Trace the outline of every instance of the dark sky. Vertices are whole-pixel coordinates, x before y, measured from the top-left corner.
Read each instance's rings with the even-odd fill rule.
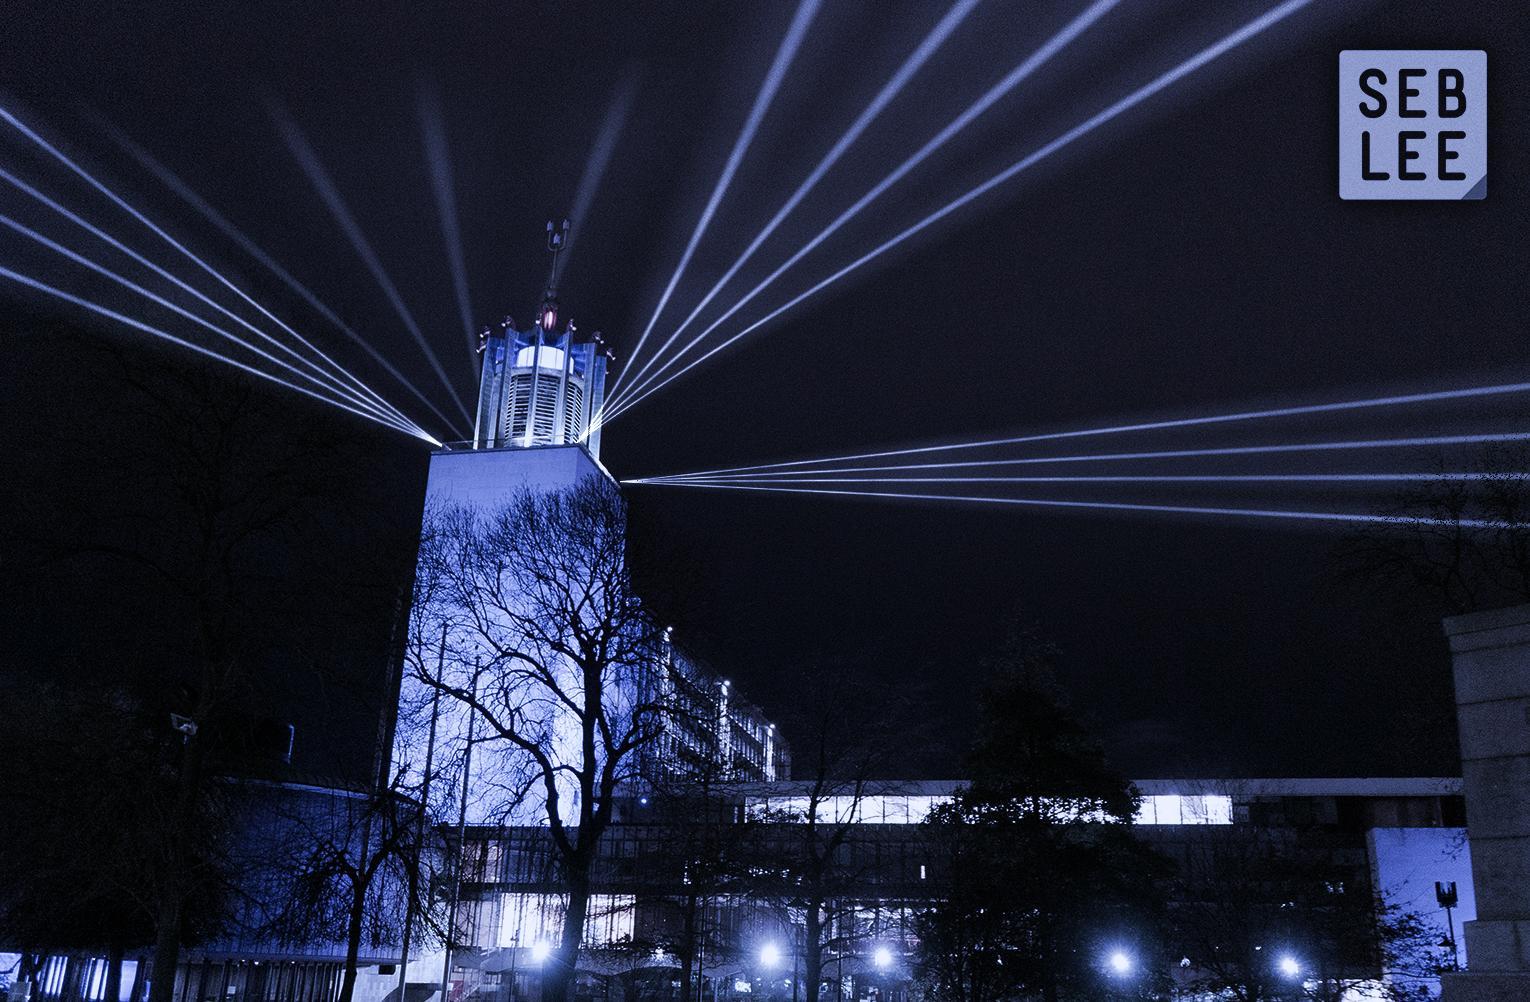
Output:
[[[1316,3],[1309,9],[748,338],[610,426],[603,460],[625,477],[1196,413],[1524,379],[1527,274],[1524,113],[1530,91],[1524,12],[1517,3]],[[135,167],[91,120],[104,115],[191,184],[449,409],[425,361],[276,134],[269,108],[283,107],[308,135],[465,399],[474,383],[422,150],[415,97],[422,84],[441,95],[474,317],[532,313],[544,274],[542,220],[568,209],[602,116],[624,82],[636,100],[588,220],[579,220],[561,297],[575,319],[630,352],[682,250],[791,14],[792,4],[159,4],[31,4],[9,10],[0,52],[5,99],[439,435],[439,423],[272,278]],[[1128,775],[1434,773],[1455,768],[1448,662],[1431,605],[1334,584],[1332,530],[1253,522],[633,487],[637,529],[685,550],[684,595],[679,631],[775,713],[788,714],[805,671],[850,671],[876,685],[921,684],[937,734],[910,743],[909,772],[954,772],[984,658],[1015,615],[1034,621],[1062,647],[1061,675]],[[741,316],[755,317],[1264,8],[1261,3],[1124,3]],[[1484,48],[1489,56],[1492,181],[1482,203],[1344,203],[1337,197],[1337,60],[1345,48]],[[667,336],[939,16],[942,5],[830,2],[826,5],[657,334]],[[987,2],[741,274],[735,294],[749,287],[1084,5]],[[49,342],[64,314],[5,289],[7,400],[15,482],[81,511],[108,504],[115,457],[61,436],[60,422],[113,400]],[[293,422],[332,422],[372,458],[361,477],[387,531],[405,531],[419,516],[424,449],[286,395]],[[1502,405],[1178,436],[1186,446],[1513,427],[1525,409]],[[8,134],[0,160],[106,214]],[[1274,504],[1293,500],[1250,488],[1196,496],[1201,503]],[[5,234],[0,263],[58,269]],[[1436,456],[1388,457],[1424,470]]]

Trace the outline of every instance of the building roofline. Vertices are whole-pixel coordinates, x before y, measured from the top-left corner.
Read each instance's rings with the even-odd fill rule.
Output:
[[[1464,781],[1458,777],[1271,777],[1267,778],[1172,779],[1133,780],[1132,784],[1145,796],[1180,795],[1221,795],[1234,797],[1307,796],[1362,797],[1420,797],[1461,795]],[[871,780],[863,785],[865,794],[876,796],[948,796],[967,784],[967,780],[892,780]],[[769,783],[724,784],[729,791],[747,797],[778,797],[807,795],[815,784],[805,780],[783,780]],[[824,796],[846,795],[853,782],[847,780],[827,783]]]

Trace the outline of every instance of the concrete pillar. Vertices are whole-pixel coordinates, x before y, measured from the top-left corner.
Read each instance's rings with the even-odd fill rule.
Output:
[[[1530,605],[1450,617],[1443,622],[1452,651],[1468,828],[1477,918],[1463,924],[1469,970],[1445,977],[1442,1002],[1523,1002],[1530,999]]]

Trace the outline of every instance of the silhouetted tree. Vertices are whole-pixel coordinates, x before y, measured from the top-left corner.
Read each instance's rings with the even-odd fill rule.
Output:
[[[1405,586],[1416,588],[1444,605],[1445,611],[1452,614],[1530,601],[1530,448],[1499,446],[1484,451],[1469,467],[1470,480],[1445,475],[1395,495],[1377,510],[1377,514],[1400,519],[1426,519],[1430,522],[1366,525],[1347,534],[1336,548],[1336,571],[1341,580],[1368,588]]]
[[[107,956],[106,989],[119,990],[125,953],[153,942],[164,873],[163,847],[169,823],[182,824],[192,852],[180,860],[193,884],[181,910],[178,936],[202,939],[220,928],[230,871],[225,838],[230,791],[216,789],[198,800],[190,816],[179,812],[177,763],[183,742],[158,711],[121,687],[102,690],[56,682],[14,680],[0,687],[0,702],[16,709],[0,732],[0,797],[7,805],[0,822],[0,941],[18,947],[28,959],[23,975],[34,982],[42,961],[51,955]]]
[[[1023,633],[1011,639],[991,669],[993,675],[982,697],[981,721],[970,757],[972,782],[947,804],[937,806],[925,822],[940,901],[920,917],[921,973],[936,996],[956,1002],[987,1002],[1026,995],[1055,1000],[1149,995],[1161,987],[1156,972],[1160,946],[1153,933],[1158,905],[1156,881],[1166,873],[1166,864],[1134,838],[1129,828],[1139,800],[1130,784],[1110,769],[1097,742],[1069,709],[1051,671],[1052,648]],[[1117,977],[1105,964],[1115,950],[1134,958],[1129,978]]]
[[[389,949],[401,942],[406,921],[420,921],[439,926],[436,904],[428,892],[435,884],[437,846],[420,844],[433,839],[437,820],[422,818],[423,804],[399,781],[380,789],[301,791],[277,788],[258,800],[260,817],[249,819],[246,853],[250,864],[249,890],[260,892],[251,914],[255,933],[293,947],[338,943],[344,952],[337,1002],[351,1002],[362,947]]]
[[[1361,853],[1346,866],[1341,849],[1319,833],[1266,829],[1256,837],[1210,826],[1193,833],[1175,895],[1172,930],[1189,963],[1178,982],[1185,991],[1218,994],[1243,1002],[1288,999],[1339,1002],[1363,990],[1365,997],[1400,1001],[1430,998],[1424,982],[1438,975],[1438,962],[1425,925],[1418,916],[1379,904]]]
[[[136,904],[149,913],[153,961],[140,966],[156,1002],[170,999],[182,947],[215,930],[203,903],[233,887],[228,826],[238,814],[239,786],[228,777],[271,768],[257,723],[262,703],[278,698],[272,682],[310,684],[309,700],[318,698],[319,670],[301,680],[286,661],[333,611],[350,600],[338,573],[315,574],[313,564],[339,525],[351,529],[358,507],[344,504],[345,490],[355,488],[352,452],[321,422],[297,422],[283,409],[291,404],[245,382],[153,353],[137,355],[108,343],[70,356],[101,378],[101,408],[110,407],[110,420],[62,424],[57,433],[61,445],[111,455],[111,480],[92,470],[103,486],[67,508],[25,510],[28,525],[47,528],[46,540],[32,543],[26,575],[9,566],[8,586],[22,579],[58,591],[110,584],[108,597],[85,593],[83,622],[110,622],[109,643],[85,629],[58,634],[56,663],[27,665],[22,671],[49,672],[83,693],[107,676],[126,703],[87,723],[77,746],[41,763],[36,783],[57,788],[58,799],[76,796],[71,757],[88,756],[89,738],[111,733],[132,713],[134,752],[124,743],[111,776],[145,763],[141,782],[122,781],[133,794],[115,815],[112,848],[99,854],[95,866],[105,874],[129,866],[141,874]],[[47,860],[48,845],[34,844],[36,860]],[[97,344],[70,331],[71,345]],[[137,937],[136,919],[124,928]]]
[[[904,693],[882,691],[838,666],[815,665],[806,675],[792,729],[792,803],[755,811],[748,820],[752,829],[750,895],[775,912],[778,923],[792,931],[806,1002],[818,1002],[827,964],[853,951],[858,934],[853,916],[875,867],[872,846],[876,829],[863,823],[862,810],[870,795],[896,792],[886,781],[910,732],[911,706]]]

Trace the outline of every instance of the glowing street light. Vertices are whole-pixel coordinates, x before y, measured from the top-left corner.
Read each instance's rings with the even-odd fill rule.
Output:
[[[541,964],[549,958],[551,953],[551,946],[545,942],[540,941],[533,944],[531,948],[531,958],[534,963]]]
[[[1108,959],[1108,964],[1112,973],[1119,976],[1124,976],[1131,973],[1134,967],[1133,958],[1125,952],[1117,950],[1111,953]]]
[[[875,950],[873,956],[874,965],[879,969],[884,970],[888,969],[892,965],[893,959],[891,950],[885,946],[878,946]]]
[[[1277,965],[1280,972],[1283,976],[1294,979],[1300,975],[1302,971],[1301,965],[1297,959],[1291,955],[1287,954],[1280,957]]]
[[[779,947],[773,943],[768,943],[761,948],[759,954],[759,958],[761,965],[767,968],[774,968],[780,965],[781,957],[781,952]]]

